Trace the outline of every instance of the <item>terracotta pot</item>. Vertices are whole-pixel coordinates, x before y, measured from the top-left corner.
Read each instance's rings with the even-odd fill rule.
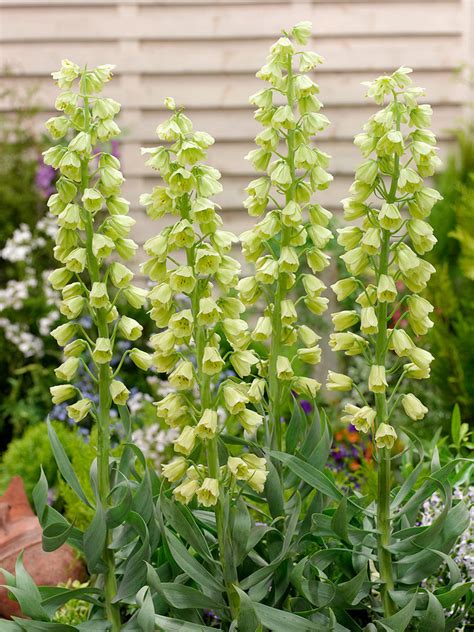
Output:
[[[18,556],[23,551],[23,561],[26,569],[32,577],[37,585],[44,585],[53,586],[65,582],[69,579],[84,579],[85,572],[82,564],[73,549],[67,545],[62,546],[54,552],[47,553],[42,550],[42,529],[28,501],[22,480],[19,476],[15,476],[3,496],[0,497],[0,567],[13,574]],[[18,603],[8,598],[7,589],[0,588],[0,616],[6,618],[21,615]],[[0,572],[0,584],[6,583],[3,576]]]

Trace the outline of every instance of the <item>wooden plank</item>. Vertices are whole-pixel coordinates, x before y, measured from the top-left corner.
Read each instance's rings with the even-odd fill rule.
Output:
[[[45,5],[37,4],[29,10],[18,2],[2,7],[2,38],[6,41],[39,41],[75,39],[87,41],[116,39],[119,32],[122,39],[191,40],[206,38],[247,38],[276,37],[285,25],[290,25],[302,19],[314,20],[316,36],[357,36],[371,34],[383,35],[404,34],[454,34],[462,31],[462,12],[454,10],[452,2],[441,2],[431,11],[426,11],[426,3],[416,2],[378,4],[345,2],[341,4],[328,3],[310,7],[291,3],[278,4],[270,7],[257,3],[242,5],[223,5],[211,4],[203,11],[201,7],[190,7],[177,4],[163,5],[156,3],[149,5],[135,5],[132,14],[120,10],[117,3],[90,5],[69,3],[59,9],[51,3]]]
[[[118,75],[106,89],[105,94],[119,100],[124,108],[151,109],[155,110],[163,103],[165,96],[173,96],[178,103],[188,108],[206,109],[239,108],[247,105],[249,95],[262,88],[263,83],[252,76],[239,75],[229,76],[202,75],[174,76],[146,75],[140,78],[139,89],[127,90],[127,75]],[[374,73],[368,72],[343,72],[330,74],[320,74],[317,78],[321,88],[321,98],[326,106],[349,106],[364,103],[365,87],[361,85],[361,81],[373,79]],[[428,101],[433,104],[459,104],[465,100],[467,89],[451,71],[440,70],[435,72],[414,72],[413,77],[415,84],[425,87]],[[58,94],[58,90],[50,78],[22,77],[6,77],[2,82],[4,89],[18,90],[21,86],[38,87],[37,103],[51,106]],[[6,98],[1,105],[3,111],[18,106],[13,98]]]
[[[272,40],[240,40],[180,42],[156,41],[140,41],[133,54],[121,47],[120,42],[115,41],[71,42],[66,45],[62,41],[26,44],[22,41],[3,43],[2,48],[3,65],[14,67],[17,74],[46,75],[59,66],[61,58],[65,55],[80,65],[103,63],[114,63],[121,74],[154,74],[166,75],[211,73],[216,74],[254,74],[264,62]],[[460,36],[427,36],[422,38],[414,37],[387,37],[324,39],[318,42],[317,50],[327,60],[318,69],[318,74],[353,70],[384,73],[386,69],[408,63],[420,70],[454,69],[463,62]]]

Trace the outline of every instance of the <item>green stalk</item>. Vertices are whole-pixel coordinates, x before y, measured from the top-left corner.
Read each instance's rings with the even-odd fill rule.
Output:
[[[386,448],[377,450],[378,473],[377,516],[378,551],[381,581],[383,585],[382,592],[385,616],[389,616],[395,612],[395,606],[389,594],[394,587],[392,561],[391,553],[388,548],[391,538],[390,503],[391,479],[391,471],[390,450]],[[376,342],[375,357],[377,365],[385,366],[387,330],[387,303],[379,302],[377,308],[378,332]],[[387,404],[385,392],[375,394],[376,412],[376,419],[377,427],[387,419]],[[384,230],[383,235],[379,274],[386,274],[388,268],[390,232]]]
[[[391,485],[391,469],[390,450],[386,448],[377,450],[378,475],[377,498],[377,532],[379,565],[382,584],[382,596],[385,616],[390,616],[396,612],[396,606],[389,594],[394,588],[394,582],[392,556],[388,548],[391,542],[391,519],[390,515]],[[378,302],[377,309],[378,332],[376,340],[375,357],[377,365],[385,366],[387,347],[387,302]],[[379,264],[378,275],[387,274],[390,254],[390,231],[383,230],[382,244]],[[387,422],[387,401],[386,392],[375,394],[377,428],[382,423]],[[395,202],[400,170],[400,162],[399,155],[394,156],[394,171],[392,177],[391,186],[387,196],[387,203]],[[396,129],[400,130],[400,116],[397,111],[396,122]],[[396,94],[394,98],[396,103]]]
[[[225,511],[224,502],[228,502],[228,497],[222,484],[219,481],[219,498],[214,509],[218,542],[219,554],[232,619],[237,619],[240,605],[240,600],[234,586],[238,584],[238,577],[234,562],[231,543],[228,528],[228,520],[229,510]],[[200,288],[198,281],[192,295],[192,306],[196,352],[197,376],[200,395],[202,412],[212,406],[211,385],[210,376],[206,375],[202,370],[203,353],[206,342],[206,332],[204,327],[197,324],[197,316],[199,309]],[[220,479],[220,471],[217,437],[206,441],[206,455],[208,471],[211,478]],[[187,264],[194,269],[195,259],[195,246],[186,250]],[[189,199],[183,211],[183,217],[189,220]]]
[[[281,302],[287,294],[279,274],[276,284],[275,299],[271,318],[272,322],[272,337],[269,354],[269,401],[271,425],[271,443],[273,450],[284,451],[283,438],[283,429],[281,421],[282,410],[282,393],[283,389],[277,377],[277,359],[281,351],[282,326],[281,317]],[[295,172],[294,147],[294,130],[289,129],[287,135],[287,161],[291,174],[292,184],[286,192],[285,199],[286,205],[293,199],[294,193]],[[287,66],[288,85],[287,90],[287,103],[293,110],[294,104],[294,86],[292,62],[292,58],[290,54]],[[286,227],[282,225],[281,234],[281,246],[285,246],[287,242],[287,234]]]
[[[110,409],[111,401],[109,389],[111,378],[111,366],[107,363],[99,366],[99,389],[98,434],[97,468],[99,500],[105,512],[109,504],[110,484],[109,466],[110,448]],[[113,553],[109,548],[110,540],[110,534],[108,530],[103,555],[106,565],[104,580],[105,606],[108,621],[112,624],[111,632],[118,632],[121,628],[120,607],[112,602],[117,592],[117,587],[115,571],[115,561]],[[90,277],[92,283],[100,281],[100,272],[99,263],[92,250],[93,228],[93,220],[90,212],[84,212],[83,215],[85,227],[87,260]],[[99,309],[95,318],[99,337],[109,338],[109,329],[106,310]],[[81,187],[83,192],[89,185],[89,164],[87,156],[82,162]],[[90,132],[90,122],[89,101],[88,97],[84,95],[84,131]],[[85,82],[81,79],[81,94],[86,95]]]

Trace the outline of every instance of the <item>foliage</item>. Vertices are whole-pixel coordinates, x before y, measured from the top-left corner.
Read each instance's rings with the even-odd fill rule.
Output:
[[[433,365],[433,388],[440,396],[438,408],[448,419],[450,410],[456,402],[460,405],[463,419],[472,426],[474,395],[474,352],[472,342],[474,334],[474,244],[472,238],[474,231],[474,130],[471,124],[467,123],[457,131],[458,146],[456,154],[449,159],[446,169],[436,180],[444,199],[435,205],[431,220],[438,242],[432,254],[432,261],[437,261],[438,271],[436,282],[429,286],[427,296],[433,303],[439,306],[434,315],[435,327],[430,338],[433,353],[437,359]]]
[[[60,478],[44,423],[29,427],[20,438],[12,440],[2,457],[1,468],[1,487],[3,491],[6,487],[10,478],[16,475],[21,476],[25,486],[25,490],[30,500],[32,499],[32,492],[39,479],[41,467],[47,476],[53,495],[59,486]],[[60,439],[69,458],[72,458],[74,454],[81,453],[84,448],[84,440],[68,426],[59,422],[53,422],[54,428]]]
[[[98,141],[118,136],[118,102],[98,95],[111,76],[111,66],[83,69],[66,59],[54,77],[62,91],[55,105],[64,113],[47,121],[50,133],[64,141],[46,152],[45,160],[61,173],[48,205],[58,221],[55,255],[62,265],[49,276],[54,288],[62,293],[60,309],[68,321],[51,332],[64,349],[65,360],[55,371],[62,383],[50,389],[57,407],[74,399],[65,412],[80,427],[97,431],[97,460],[90,465],[90,488],[48,421],[48,434],[60,474],[85,509],[79,525],[48,504],[48,482],[43,472],[32,494],[48,551],[68,541],[84,556],[91,576],[90,584],[79,587],[36,588],[19,558],[14,574],[5,573],[5,580],[26,618],[8,624],[8,631],[66,630],[57,617],[73,617],[67,630],[160,630],[249,632],[454,630],[472,604],[472,591],[449,552],[468,525],[469,511],[452,493],[452,483],[467,482],[472,465],[465,456],[471,438],[457,411],[452,418],[452,444],[426,454],[423,445],[406,421],[394,428],[391,413],[401,404],[407,418],[417,422],[427,409],[414,395],[397,391],[404,378],[428,379],[431,354],[415,344],[431,327],[432,304],[419,296],[434,269],[423,257],[435,241],[426,219],[439,194],[422,183],[437,165],[434,137],[428,128],[431,108],[416,102],[423,92],[412,86],[405,68],[370,82],[368,92],[382,108],[355,139],[365,157],[345,204],[346,220],[364,220],[339,232],[339,241],[346,251],[341,257],[352,276],[332,285],[340,300],[358,290],[357,309],[333,313],[332,348],[362,357],[370,367],[366,389],[354,388],[362,406],[348,402],[335,445],[326,413],[315,404],[320,385],[304,368],[320,362],[319,334],[299,322],[298,307],[302,302],[317,316],[326,308],[325,287],[316,275],[328,265],[329,213],[312,198],[333,179],[326,171],[328,159],[313,143],[313,135],[329,123],[319,112],[318,86],[306,74],[323,61],[317,54],[298,49],[310,40],[311,24],[301,21],[274,44],[258,77],[271,84],[251,98],[263,127],[249,158],[262,175],[249,185],[245,204],[251,215],[264,218],[240,238],[251,275],[239,280],[240,267],[231,252],[237,238],[225,230],[212,197],[221,190],[220,173],[204,162],[213,138],[193,129],[191,121],[170,97],[164,102],[172,115],[157,128],[161,146],[144,151],[163,182],[141,198],[152,218],[161,220],[163,230],[144,245],[149,258],[141,269],[154,283],[148,291],[131,285],[132,272],[110,254],[131,259],[137,246],[126,237],[133,221],[119,192],[123,180],[118,159],[96,148]],[[155,402],[159,424],[132,438],[133,394],[118,377],[128,357],[142,370],[168,374],[169,390]],[[328,465],[345,443],[361,439],[373,461],[370,484],[359,490],[355,480],[342,480]],[[150,338],[153,355],[138,348],[119,348],[118,336],[130,343],[141,337],[146,299],[157,330]],[[350,376],[329,372],[328,389],[347,394],[355,386]],[[162,450],[144,455],[136,443],[146,446],[167,427]],[[423,505],[433,497],[439,505],[435,519],[422,522]],[[118,309],[120,294],[137,309],[137,319],[126,318]],[[172,433],[175,455],[160,463],[160,475],[154,470]],[[446,563],[450,574],[445,584],[429,582]],[[391,477],[396,462],[401,463],[403,478]]]

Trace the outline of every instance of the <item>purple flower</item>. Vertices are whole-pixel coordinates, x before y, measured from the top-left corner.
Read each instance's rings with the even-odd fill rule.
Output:
[[[305,400],[300,400],[300,405],[303,410],[306,414],[310,414],[313,410],[313,406],[312,405],[309,401]]]
[[[44,164],[41,157],[40,157],[38,161],[38,167],[36,173],[35,179],[35,183],[42,196],[46,198],[50,196],[54,191],[53,183],[55,179],[56,175],[55,169],[53,167]]]

